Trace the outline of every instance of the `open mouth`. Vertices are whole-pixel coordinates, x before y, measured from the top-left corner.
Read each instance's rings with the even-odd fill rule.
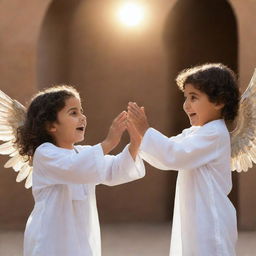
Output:
[[[196,113],[191,113],[190,112],[189,117],[192,117],[196,115]]]
[[[83,131],[85,130],[85,127],[81,126],[83,127],[80,127],[76,128],[76,130]]]

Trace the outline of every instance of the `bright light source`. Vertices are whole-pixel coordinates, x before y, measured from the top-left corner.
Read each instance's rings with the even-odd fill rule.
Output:
[[[118,15],[121,22],[127,26],[131,27],[138,26],[142,21],[144,17],[144,9],[138,3],[132,2],[126,2],[120,7]]]

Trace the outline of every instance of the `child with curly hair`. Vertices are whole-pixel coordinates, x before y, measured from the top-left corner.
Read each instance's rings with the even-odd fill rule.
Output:
[[[190,121],[191,127],[185,130],[177,136],[169,138],[149,126],[143,107],[141,108],[135,103],[130,102],[128,106],[128,119],[132,120],[137,130],[143,138],[140,148],[140,156],[146,161],[155,167],[164,170],[174,170],[178,171],[175,200],[170,253],[171,256],[234,256],[237,237],[237,230],[236,211],[228,197],[232,187],[231,166],[230,168],[231,154],[230,136],[225,121],[234,120],[238,112],[239,102],[239,90],[234,72],[222,64],[205,64],[181,72],[176,79],[179,88],[183,91],[185,98],[183,108]]]
[[[25,123],[18,131],[18,143],[21,155],[29,157],[33,161],[32,188],[35,205],[26,225],[24,240],[24,256],[101,256],[101,248],[100,230],[95,195],[95,186],[100,183],[108,185],[117,185],[143,177],[145,173],[143,162],[137,155],[141,139],[131,123],[126,120],[127,113],[125,111],[118,115],[113,121],[106,138],[103,142],[93,146],[74,145],[84,140],[84,135],[87,121],[82,109],[79,93],[71,86],[57,86],[42,91],[33,98],[27,112]],[[115,156],[107,155],[119,142],[122,134],[127,129],[130,136],[130,144],[119,154]]]

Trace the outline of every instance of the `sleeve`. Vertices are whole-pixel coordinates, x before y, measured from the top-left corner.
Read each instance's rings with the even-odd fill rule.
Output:
[[[107,155],[105,157],[105,166],[106,170],[105,174],[106,174],[104,181],[101,183],[103,184],[111,186],[117,185],[132,181],[138,179],[139,179],[145,176],[145,169],[144,164],[142,160],[139,156],[137,156],[135,162],[129,152],[128,145],[127,145],[122,152],[115,156]]]
[[[123,152],[116,156],[106,156],[105,157],[100,143],[94,146],[86,146],[82,147],[78,154],[58,150],[52,145],[47,143],[40,146],[36,151],[34,158],[34,166],[37,166],[36,171],[45,177],[45,181],[49,184],[97,184],[106,182],[107,183],[119,183],[131,181],[131,180],[142,177],[145,172],[144,167],[141,160],[135,163],[131,157],[132,156],[127,156],[126,148]]]
[[[180,135],[173,137],[169,138],[164,135],[153,128],[149,128],[145,134],[143,138],[140,150],[140,156],[146,161],[153,166],[159,169],[166,170],[188,170],[197,168],[204,165],[217,158],[217,150],[218,146],[219,136],[216,130],[213,126],[212,129],[205,129],[202,127],[196,131],[191,134],[185,135],[184,136]]]

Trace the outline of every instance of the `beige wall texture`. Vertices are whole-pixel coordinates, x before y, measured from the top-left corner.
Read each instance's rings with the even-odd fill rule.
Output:
[[[243,89],[248,82],[255,64],[256,50],[254,52],[256,36],[252,26],[256,5],[255,1],[234,1],[178,0],[138,1],[147,5],[148,15],[144,26],[134,29],[123,28],[116,20],[115,12],[121,1],[79,0],[32,1],[2,0],[0,4],[0,76],[1,80],[0,89],[25,104],[36,90],[55,84],[62,83],[75,85],[81,93],[83,104],[88,120],[88,127],[86,135],[86,143],[95,144],[103,140],[113,117],[126,108],[127,101],[135,101],[145,106],[151,125],[169,136],[176,134],[189,125],[182,111],[182,95],[176,87],[174,80],[178,71],[189,66],[206,62],[223,62],[239,73],[240,82]],[[176,172],[163,172],[146,165],[147,175],[141,180],[115,187],[98,186],[97,191],[98,205],[101,221],[106,222],[145,221],[150,222],[171,220],[176,178]],[[22,184],[15,183],[15,173],[11,170],[0,167],[0,228],[23,228],[33,205],[31,190],[25,190]],[[253,169],[246,173],[234,175],[234,187],[231,197],[238,211],[241,228],[255,229],[256,225],[252,206],[256,204],[255,193],[253,186],[255,179]],[[120,151],[128,141],[128,137],[125,133],[121,144],[113,153]],[[0,166],[9,158],[1,157]]]

